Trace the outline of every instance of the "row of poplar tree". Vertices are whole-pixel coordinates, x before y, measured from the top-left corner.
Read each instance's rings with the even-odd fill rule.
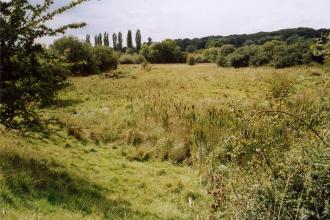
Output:
[[[112,43],[114,50],[121,51],[125,50],[124,49],[123,44],[123,37],[121,32],[117,33],[119,34],[113,33],[112,38]],[[94,36],[94,43],[95,45],[99,45],[110,46],[109,35],[106,31],[104,34],[101,33]],[[135,38],[136,50],[138,53],[140,49],[142,44],[141,39],[141,31],[139,29],[136,31]],[[132,31],[128,29],[126,41],[127,48],[129,48],[134,49],[132,35]],[[90,34],[86,34],[86,42],[90,44],[91,44],[91,38]],[[150,37],[147,41],[151,41]]]

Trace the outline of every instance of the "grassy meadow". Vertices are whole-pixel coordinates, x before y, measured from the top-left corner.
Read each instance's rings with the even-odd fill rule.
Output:
[[[317,185],[319,180],[325,181],[329,174],[330,115],[330,71],[320,66],[303,66],[277,70],[273,68],[220,68],[213,64],[202,64],[191,66],[183,64],[158,65],[122,65],[112,73],[83,77],[70,77],[70,85],[60,92],[56,105],[39,110],[45,127],[24,133],[0,130],[0,219],[209,219],[268,219],[281,219],[292,214],[288,219],[298,219],[314,210],[320,217],[327,202],[329,186],[324,184]],[[320,206],[303,203],[309,198],[324,198]],[[316,180],[308,177],[316,170],[321,176]],[[296,190],[297,183],[303,190]],[[314,168],[315,163],[321,168]]]

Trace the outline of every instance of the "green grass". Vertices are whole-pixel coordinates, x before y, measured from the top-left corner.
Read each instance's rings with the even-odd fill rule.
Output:
[[[147,70],[138,65],[122,65],[118,72],[123,73],[123,77],[113,78],[103,75],[70,78],[72,85],[61,92],[56,105],[39,111],[48,127],[42,131],[23,134],[12,131],[0,134],[1,167],[0,172],[0,218],[11,219],[56,219],[60,217],[64,219],[189,219],[219,215],[234,218],[243,218],[255,203],[256,185],[264,187],[272,186],[272,171],[266,165],[270,162],[274,167],[301,162],[308,148],[324,151],[324,145],[310,130],[292,118],[258,113],[262,109],[282,110],[294,113],[310,124],[329,142],[329,105],[329,71],[319,67],[300,67],[277,70],[270,68],[245,68],[241,69],[219,68],[210,64],[190,66],[179,64],[167,65],[153,65]],[[220,193],[212,197],[207,194],[207,189],[222,190],[225,196]],[[211,204],[216,205],[219,200],[222,206],[212,212]],[[189,196],[195,200],[192,209],[188,204]],[[217,175],[222,182],[211,181]],[[260,152],[270,158],[265,162]]]
[[[156,219],[160,218],[171,219],[189,219],[192,214],[192,210],[188,205],[188,196],[191,191],[199,196],[195,206],[199,208],[207,206],[206,192],[200,185],[197,173],[188,167],[178,167],[166,162],[149,162],[143,163],[135,161],[130,161],[123,156],[123,151],[128,146],[112,145],[103,146],[90,143],[83,145],[64,134],[52,135],[46,140],[34,139],[24,139],[12,134],[6,134],[1,137],[2,148],[1,171],[1,190],[0,203],[6,214],[2,217],[21,219],[30,216],[37,215],[43,218],[55,218],[64,214],[68,219],[83,218],[91,219],[100,218],[115,219],[119,218],[128,219]]]

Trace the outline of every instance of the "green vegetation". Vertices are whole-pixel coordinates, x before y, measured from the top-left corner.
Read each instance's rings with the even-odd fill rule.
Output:
[[[102,34],[100,33],[94,36],[94,45],[101,45],[102,47],[103,43]]]
[[[126,54],[121,54],[120,58],[119,59],[119,63],[122,64],[140,64],[145,60],[144,56],[136,54],[137,53],[130,54],[124,53]]]
[[[132,30],[127,33],[127,47],[123,46],[122,32],[112,35],[113,48],[110,48],[108,32],[96,34],[93,46],[89,34],[84,41],[72,36],[61,37],[47,48],[34,42],[39,38],[63,33],[68,29],[83,27],[85,23],[71,24],[54,29],[45,26],[56,16],[86,0],[77,0],[57,9],[53,9],[53,0],[46,0],[41,4],[33,4],[26,0],[0,2],[1,45],[0,120],[0,219],[247,219],[330,219],[330,154],[330,112],[329,29],[317,30],[302,28],[265,33],[176,41],[169,39],[154,43],[150,37],[142,46],[140,29],[135,34],[136,49],[133,45]],[[138,65],[117,65],[118,61],[122,64],[142,64]]]
[[[320,38],[319,38],[315,44],[311,45],[311,49],[314,57],[321,63],[323,63],[330,64],[330,59],[329,61],[330,53],[330,33],[327,37],[327,35],[324,35]]]
[[[283,68],[311,63],[314,60],[318,62],[320,58],[316,56],[313,56],[312,51],[310,48],[310,44],[303,42],[288,44],[282,41],[276,41],[269,41],[262,45],[251,45],[240,47],[236,49],[233,45],[225,45],[220,48],[211,48],[199,51],[194,52],[196,60],[201,60],[201,62],[212,63],[216,61],[219,66],[226,67],[234,67],[236,68],[252,66],[254,67],[263,66],[271,66],[277,68]],[[212,51],[211,55],[206,55],[209,54],[210,49]]]
[[[141,47],[140,54],[142,54],[149,62],[154,63],[181,63],[185,62],[185,58],[184,55],[176,44],[175,41],[168,39],[165,40],[159,43],[152,43],[151,45],[145,44]]]
[[[322,64],[324,56],[314,51],[325,45],[326,40],[329,29],[324,29],[316,30],[305,28],[297,28],[277,31],[273,32],[264,32],[246,35],[232,35],[224,37],[221,36],[217,37],[212,36],[199,39],[197,38],[190,40],[191,39],[175,40],[181,50],[193,54],[197,63],[212,63],[217,62],[219,66],[226,67],[231,66],[237,68],[251,66],[271,66],[277,68],[284,68],[299,65],[308,64],[314,61]],[[313,46],[317,44],[319,46]]]
[[[132,31],[130,30],[128,30],[127,36],[126,41],[127,39],[127,48],[129,48],[133,49],[132,33]]]
[[[191,55],[188,55],[187,60],[187,64],[190,65],[195,65],[196,63],[195,57]]]
[[[44,1],[43,4],[31,4],[26,0],[15,0],[7,2],[0,1],[1,19],[0,17],[1,30],[1,39],[0,43],[1,59],[0,71],[1,76],[0,85],[0,122],[10,128],[22,128],[22,124],[30,128],[39,123],[35,114],[34,109],[51,103],[56,94],[56,92],[64,86],[65,76],[66,72],[63,68],[63,62],[60,57],[54,57],[48,53],[41,45],[34,42],[37,38],[48,36],[53,36],[59,33],[63,33],[69,29],[82,27],[86,23],[76,23],[62,26],[56,29],[50,28],[45,25],[56,16],[73,7],[85,1],[84,0],[74,1],[56,10],[49,10],[54,1],[48,0]]]
[[[56,56],[61,56],[61,54],[66,54],[66,61],[70,66],[70,72],[76,75],[88,75],[95,74],[117,68],[118,57],[114,53],[112,49],[107,46],[102,46],[102,44],[97,44],[93,48],[89,43],[81,41],[77,38],[70,36],[68,37],[64,37],[54,41],[54,43],[49,47],[50,52]]]
[[[117,41],[118,39],[117,50],[119,51],[123,51],[123,41],[122,34],[120,31],[118,34],[118,38]]]
[[[234,35],[224,36],[212,36],[201,38],[187,39],[177,39],[176,42],[182,51],[192,52],[198,50],[205,49],[211,47],[222,47],[223,45],[230,44],[234,45],[236,47],[246,46],[252,44],[261,45],[269,41],[278,40],[283,41],[289,43],[295,43],[299,41],[309,41],[314,39],[319,38],[324,34],[328,34],[330,31],[329,29],[322,29],[316,30],[309,28],[295,28],[291,29],[286,29],[277,31],[269,32],[261,32],[253,34]]]
[[[219,51],[219,48],[217,48],[213,47],[215,48],[210,48],[202,50],[199,50],[189,54],[189,56],[195,57],[194,58],[196,62],[197,63],[215,63],[217,59]]]
[[[76,75],[87,75],[100,73],[98,67],[95,54],[93,52],[93,48],[90,44],[80,41],[78,38],[70,36],[71,37],[64,37],[57,40],[50,46],[50,52],[56,56],[60,56],[66,54],[65,58],[70,64],[70,72]]]
[[[141,48],[142,43],[141,42],[141,31],[138,29],[136,33],[135,39],[136,45],[136,51],[138,54]]]
[[[2,201],[9,216],[32,215],[36,212],[45,219],[65,213],[68,218],[121,218],[125,215],[127,219],[190,219],[199,215],[203,217],[247,219],[271,217],[280,219],[290,216],[302,218],[327,219],[329,194],[329,163],[326,144],[330,141],[329,130],[329,72],[321,67],[295,68],[276,70],[269,68],[247,68],[243,69],[221,68],[208,64],[191,66],[178,65],[153,65],[148,71],[135,64],[118,68],[122,75],[119,79],[99,75],[80,78],[71,78],[72,85],[60,93],[57,105],[41,111],[44,119],[52,119],[53,123],[47,125],[54,130],[49,134],[32,132],[27,139],[13,132],[2,133],[1,140],[2,152],[9,156],[1,157]],[[68,194],[56,194],[58,188],[64,187],[61,182],[69,182]],[[19,177],[13,180],[10,173],[13,169],[19,171]],[[28,190],[25,198],[15,190]],[[17,167],[10,166],[12,160],[21,161]],[[194,209],[189,208],[189,196],[194,204]],[[212,206],[205,190],[214,200]],[[69,191],[78,192],[74,198]],[[108,207],[112,207],[116,211],[110,211]]]
[[[0,219],[24,219],[28,218],[55,219],[61,218],[66,219],[183,219],[189,219],[193,212],[187,203],[190,193],[196,196],[195,202],[196,212],[200,210],[207,210],[206,192],[199,185],[197,172],[187,167],[176,167],[168,163],[160,162],[149,162],[143,163],[128,160],[123,155],[130,146],[123,146],[107,144],[97,145],[92,142],[83,142],[67,134],[74,134],[56,128],[57,132],[52,131],[53,134],[47,137],[35,136],[27,139],[9,132],[0,134],[0,204],[1,210]]]
[[[135,37],[136,47],[133,46],[132,37],[132,31],[128,30],[126,48],[122,44],[122,39],[117,43],[117,35],[113,33],[113,48],[120,52],[124,52],[121,64],[136,64],[141,63],[137,57],[132,55],[136,53],[141,55],[151,63],[182,63],[186,62],[189,54],[196,63],[216,63],[220,66],[225,67],[233,67],[238,68],[251,66],[255,67],[262,66],[269,66],[277,68],[284,68],[299,65],[309,64],[314,61],[320,63],[324,62],[324,55],[321,48],[327,41],[327,35],[321,35],[330,31],[326,29],[315,30],[311,29],[297,28],[299,29],[290,29],[267,33],[260,33],[248,35],[236,35],[225,37],[218,37],[201,38],[202,42],[208,39],[207,43],[200,45],[198,38],[192,40],[192,44],[184,46],[189,40],[178,40],[174,41],[169,39],[159,42],[152,43],[152,39],[148,39],[148,43],[141,43],[141,31],[137,30]],[[100,34],[95,37],[95,45],[102,44],[102,35]],[[108,36],[106,32],[103,38],[104,44],[109,45],[108,40]],[[90,37],[87,34],[86,38]]]
[[[95,46],[97,47],[93,48],[93,52],[95,55],[96,60],[99,71],[103,72],[118,68],[117,67],[118,59],[116,55],[113,51],[113,50],[106,46]]]
[[[115,33],[113,33],[112,37],[113,45],[113,49],[115,50],[119,49],[117,47],[117,34]]]

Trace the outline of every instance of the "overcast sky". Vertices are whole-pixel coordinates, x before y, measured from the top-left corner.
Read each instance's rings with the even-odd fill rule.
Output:
[[[286,28],[302,27],[323,28],[330,28],[330,0],[92,0],[89,2],[85,3],[58,16],[52,25],[58,26],[72,22],[76,22],[83,21],[87,22],[87,26],[80,30],[76,30],[70,33],[82,38],[88,33],[94,36],[95,33],[104,32],[112,33],[122,31],[125,37],[128,29],[134,30],[141,29],[143,41],[150,37],[155,41],[159,41],[166,38],[187,38],[200,37],[212,35],[223,35],[247,33],[252,33],[262,31],[271,31]],[[56,7],[62,5],[69,0],[55,0]],[[43,42],[49,43],[50,39],[44,39]],[[43,2],[40,0],[30,0],[34,2]]]

